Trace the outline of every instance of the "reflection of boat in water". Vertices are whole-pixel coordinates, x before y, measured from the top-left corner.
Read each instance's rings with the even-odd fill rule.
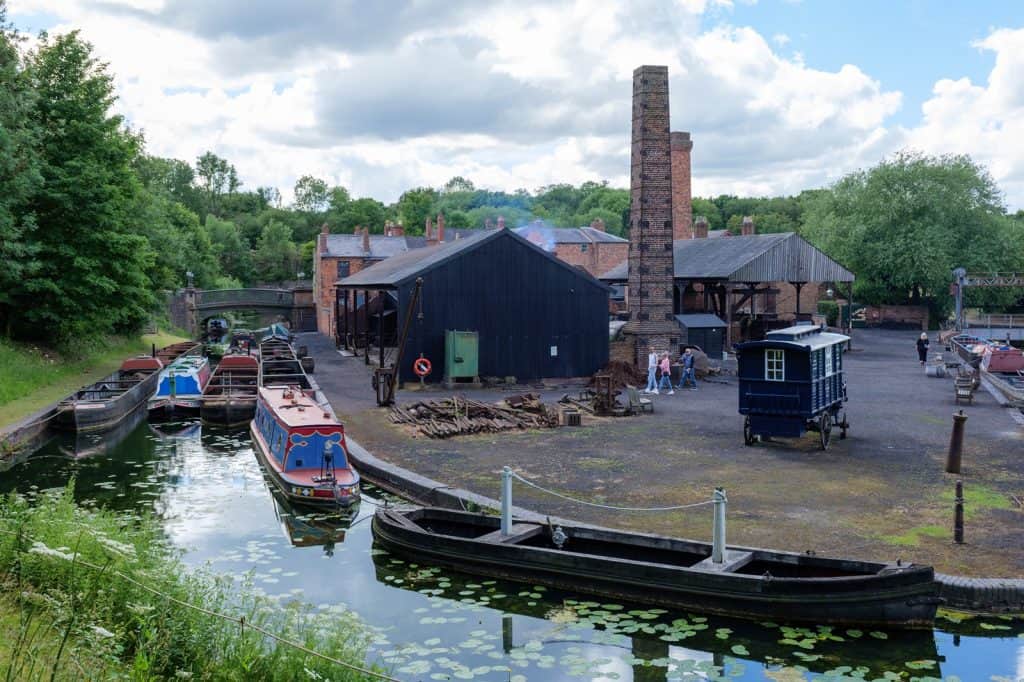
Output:
[[[197,420],[190,420],[186,421],[174,421],[155,423],[151,421],[148,426],[151,432],[162,440],[193,440],[201,437],[202,425],[201,421]]]
[[[358,515],[359,507],[358,502],[344,510],[332,514],[317,513],[293,507],[274,486],[269,485],[275,504],[275,513],[290,543],[296,547],[323,546],[328,554],[333,553],[334,546],[344,541],[347,530]],[[261,467],[266,475],[266,470]]]
[[[865,679],[882,678],[882,671],[904,672],[903,680],[921,675],[921,671],[906,668],[907,661],[929,660],[942,663],[932,630],[887,630],[882,642],[868,632],[814,625],[783,633],[784,625],[769,622],[761,623],[719,616],[708,619],[685,612],[661,612],[627,601],[589,601],[577,592],[552,589],[539,596],[516,596],[523,586],[502,581],[482,586],[479,577],[454,570],[440,571],[419,559],[415,568],[404,562],[394,562],[390,552],[373,552],[372,557],[377,581],[391,588],[432,595],[458,602],[487,596],[486,606],[506,613],[496,634],[501,636],[502,648],[507,653],[521,647],[526,639],[543,642],[536,624],[530,624],[528,639],[515,632],[513,615],[551,621],[552,629],[590,622],[595,629],[623,635],[619,644],[605,634],[596,639],[603,645],[620,646],[647,660],[674,658],[694,659],[704,652],[715,665],[722,666],[726,659],[744,659],[780,665],[802,666],[811,674],[833,670],[840,664],[872,671]],[[666,679],[666,669],[648,665],[646,676],[633,679]],[[813,639],[812,648],[779,644],[788,635],[795,635],[796,640]],[[927,673],[941,679],[941,672],[936,666]],[[740,657],[733,648],[739,646],[747,651]],[[607,621],[601,622],[600,613],[607,614]],[[574,635],[582,634],[580,630],[572,629]],[[831,632],[840,640],[830,639]]]
[[[125,360],[116,372],[78,391],[59,403],[52,423],[56,428],[84,432],[99,432],[113,428],[132,413],[154,393],[163,364],[157,357],[143,356]]]
[[[62,453],[68,457],[75,459],[81,459],[104,455],[114,450],[146,419],[147,413],[145,409],[140,406],[113,428],[102,433],[84,433],[68,434],[61,437],[57,446]]]
[[[583,526],[565,526],[554,530],[549,523],[516,522],[509,535],[501,535],[500,517],[421,506],[402,509],[377,509],[373,521],[374,536],[384,547],[397,553],[447,564],[474,573],[606,595],[612,595],[660,607],[690,609],[738,617],[815,623],[907,627],[931,627],[940,598],[932,567],[913,564],[869,562],[749,548],[729,547],[721,564],[711,563],[712,544],[659,536]]]
[[[259,364],[255,357],[247,355],[230,354],[224,356],[218,365],[203,392],[200,413],[203,421],[230,426],[238,426],[248,423],[253,417],[257,400]]]

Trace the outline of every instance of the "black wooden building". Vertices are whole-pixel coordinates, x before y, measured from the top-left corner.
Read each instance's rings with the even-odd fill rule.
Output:
[[[476,331],[479,337],[479,375],[523,379],[589,376],[608,363],[608,287],[583,270],[567,264],[510,230],[485,230],[454,241],[394,256],[337,282],[337,320],[351,319],[344,311],[353,309],[356,300],[369,300],[388,291],[397,301],[395,316],[399,332],[391,340],[385,333],[382,345],[396,345],[419,277],[423,279],[420,298],[413,308],[399,375],[400,382],[419,380],[412,370],[414,361],[422,355],[433,364],[429,381],[439,381],[445,374],[445,334],[446,330]],[[360,329],[349,329],[341,322],[337,333],[340,346],[360,337]],[[365,345],[381,341],[364,333]]]

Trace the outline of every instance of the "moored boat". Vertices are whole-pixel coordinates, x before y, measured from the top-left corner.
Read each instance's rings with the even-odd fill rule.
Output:
[[[307,390],[315,388],[313,384],[291,346],[288,342],[278,337],[272,337],[263,340],[259,345],[260,361],[260,373],[259,382],[260,386],[275,385],[293,385]]]
[[[250,426],[256,456],[272,481],[290,502],[307,505],[334,505],[349,506],[360,498],[359,475],[349,462],[342,423],[328,410],[318,404],[309,393],[292,386],[260,387],[255,416]]]
[[[552,528],[550,523],[516,522],[507,536],[501,534],[499,516],[423,507],[377,509],[372,525],[375,538],[384,548],[398,554],[445,564],[468,572],[614,597],[664,607],[696,610],[747,618],[806,622],[930,628],[940,601],[932,567],[913,564],[870,562],[729,546],[722,563],[713,564],[709,543],[583,526]]]
[[[162,364],[158,357],[143,356],[125,360],[116,372],[74,393],[59,404],[52,423],[56,428],[85,432],[97,432],[111,429],[131,414],[152,394],[157,383]]]
[[[211,377],[203,392],[200,410],[200,415],[203,421],[230,426],[235,426],[247,423],[252,419],[255,411],[258,389],[259,364],[256,358],[249,355],[230,354],[223,357]]]
[[[187,354],[195,354],[200,350],[201,344],[196,341],[184,341],[177,343],[168,345],[156,351],[155,356],[166,366],[170,364],[175,360],[180,357]]]
[[[148,401],[149,412],[163,411],[167,413],[197,413],[200,407],[202,395],[211,375],[209,361],[203,356],[190,353],[179,357],[161,371],[156,391]]]

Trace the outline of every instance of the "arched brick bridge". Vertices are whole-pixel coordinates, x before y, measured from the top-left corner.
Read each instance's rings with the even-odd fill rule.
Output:
[[[299,331],[315,331],[315,311],[312,300],[312,293],[309,287],[298,286],[290,289],[252,288],[240,289],[202,290],[189,288],[177,291],[170,298],[170,317],[173,325],[187,330],[193,335],[197,334],[202,321],[225,311],[251,311],[264,314],[278,315],[290,321],[293,329]]]

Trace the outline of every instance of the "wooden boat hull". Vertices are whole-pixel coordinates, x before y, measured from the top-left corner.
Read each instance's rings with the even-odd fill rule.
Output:
[[[232,427],[245,425],[251,421],[255,412],[257,400],[256,394],[251,396],[222,396],[204,397],[200,409],[200,416],[204,422]]]
[[[430,508],[407,511],[378,509],[372,523],[376,540],[388,550],[420,561],[428,560],[474,573],[595,594],[664,607],[702,611],[743,618],[875,626],[930,627],[940,602],[931,567],[884,565],[878,574],[846,576],[843,569],[866,563],[730,547],[726,565],[742,556],[733,570],[706,568],[710,547],[706,544],[655,536],[581,527],[565,528],[570,538],[562,551],[552,545],[549,527],[534,523],[516,523],[511,538],[495,538],[501,522],[497,517]],[[824,577],[799,577],[803,566],[810,566]]]
[[[130,415],[151,396],[159,379],[158,372],[153,372],[124,392],[108,400],[73,400],[59,405],[52,422],[55,428],[83,433],[97,433],[112,429]],[[107,381],[117,381],[124,375],[120,372],[116,372],[92,386],[100,385]]]

